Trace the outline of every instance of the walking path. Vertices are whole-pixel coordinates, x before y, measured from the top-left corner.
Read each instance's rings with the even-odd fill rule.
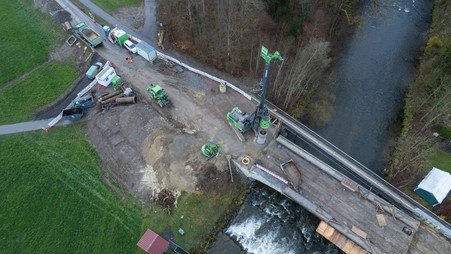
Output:
[[[48,123],[53,119],[46,119],[42,120],[32,121],[19,123],[6,125],[0,125],[0,135],[4,135],[16,133],[26,132],[38,130],[43,130],[48,127]],[[60,121],[58,125],[67,125],[73,123],[70,121]]]
[[[145,0],[145,21],[141,34],[146,37],[152,38],[156,38],[157,30],[156,9],[156,5],[155,0]]]

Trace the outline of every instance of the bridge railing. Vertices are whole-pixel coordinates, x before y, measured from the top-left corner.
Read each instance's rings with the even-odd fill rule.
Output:
[[[414,216],[422,218],[427,222],[442,232],[446,237],[451,238],[451,224],[450,224],[442,219],[425,207],[412,198],[401,191],[386,180],[372,171],[368,168],[352,157],[321,136],[273,104],[267,101],[268,107],[274,110],[273,114],[277,113],[287,119],[299,128],[308,133],[324,144],[342,157],[351,162],[372,177],[376,179],[386,187],[411,204],[414,208],[408,207],[396,201],[378,188],[378,187],[368,183],[372,187],[376,189],[377,193],[401,209]],[[259,102],[259,98],[253,97],[253,101]],[[362,178],[361,180],[367,181]]]

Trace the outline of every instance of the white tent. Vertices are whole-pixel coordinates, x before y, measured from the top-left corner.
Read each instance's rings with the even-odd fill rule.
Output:
[[[423,198],[431,204],[435,206],[441,203],[446,197],[451,189],[451,175],[447,172],[446,172],[434,167],[420,183],[414,191]]]

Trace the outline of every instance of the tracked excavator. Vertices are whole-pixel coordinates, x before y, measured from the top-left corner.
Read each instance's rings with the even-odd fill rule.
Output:
[[[264,74],[260,82],[260,103],[256,108],[254,112],[248,114],[237,107],[234,107],[227,115],[227,119],[231,124],[234,127],[242,133],[246,132],[252,129],[256,133],[261,130],[265,130],[269,128],[270,124],[270,115],[265,103],[266,96],[269,83],[269,79],[271,68],[271,64],[275,61],[283,61],[283,59],[278,51],[271,54],[266,47],[262,46],[260,53],[265,62]]]

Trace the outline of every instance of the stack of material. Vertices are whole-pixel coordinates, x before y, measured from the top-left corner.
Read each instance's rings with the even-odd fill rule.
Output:
[[[339,248],[345,253],[348,254],[352,253],[359,254],[366,254],[367,252],[366,250],[361,247],[350,240],[325,222],[321,221],[316,230],[318,233],[334,244]]]

